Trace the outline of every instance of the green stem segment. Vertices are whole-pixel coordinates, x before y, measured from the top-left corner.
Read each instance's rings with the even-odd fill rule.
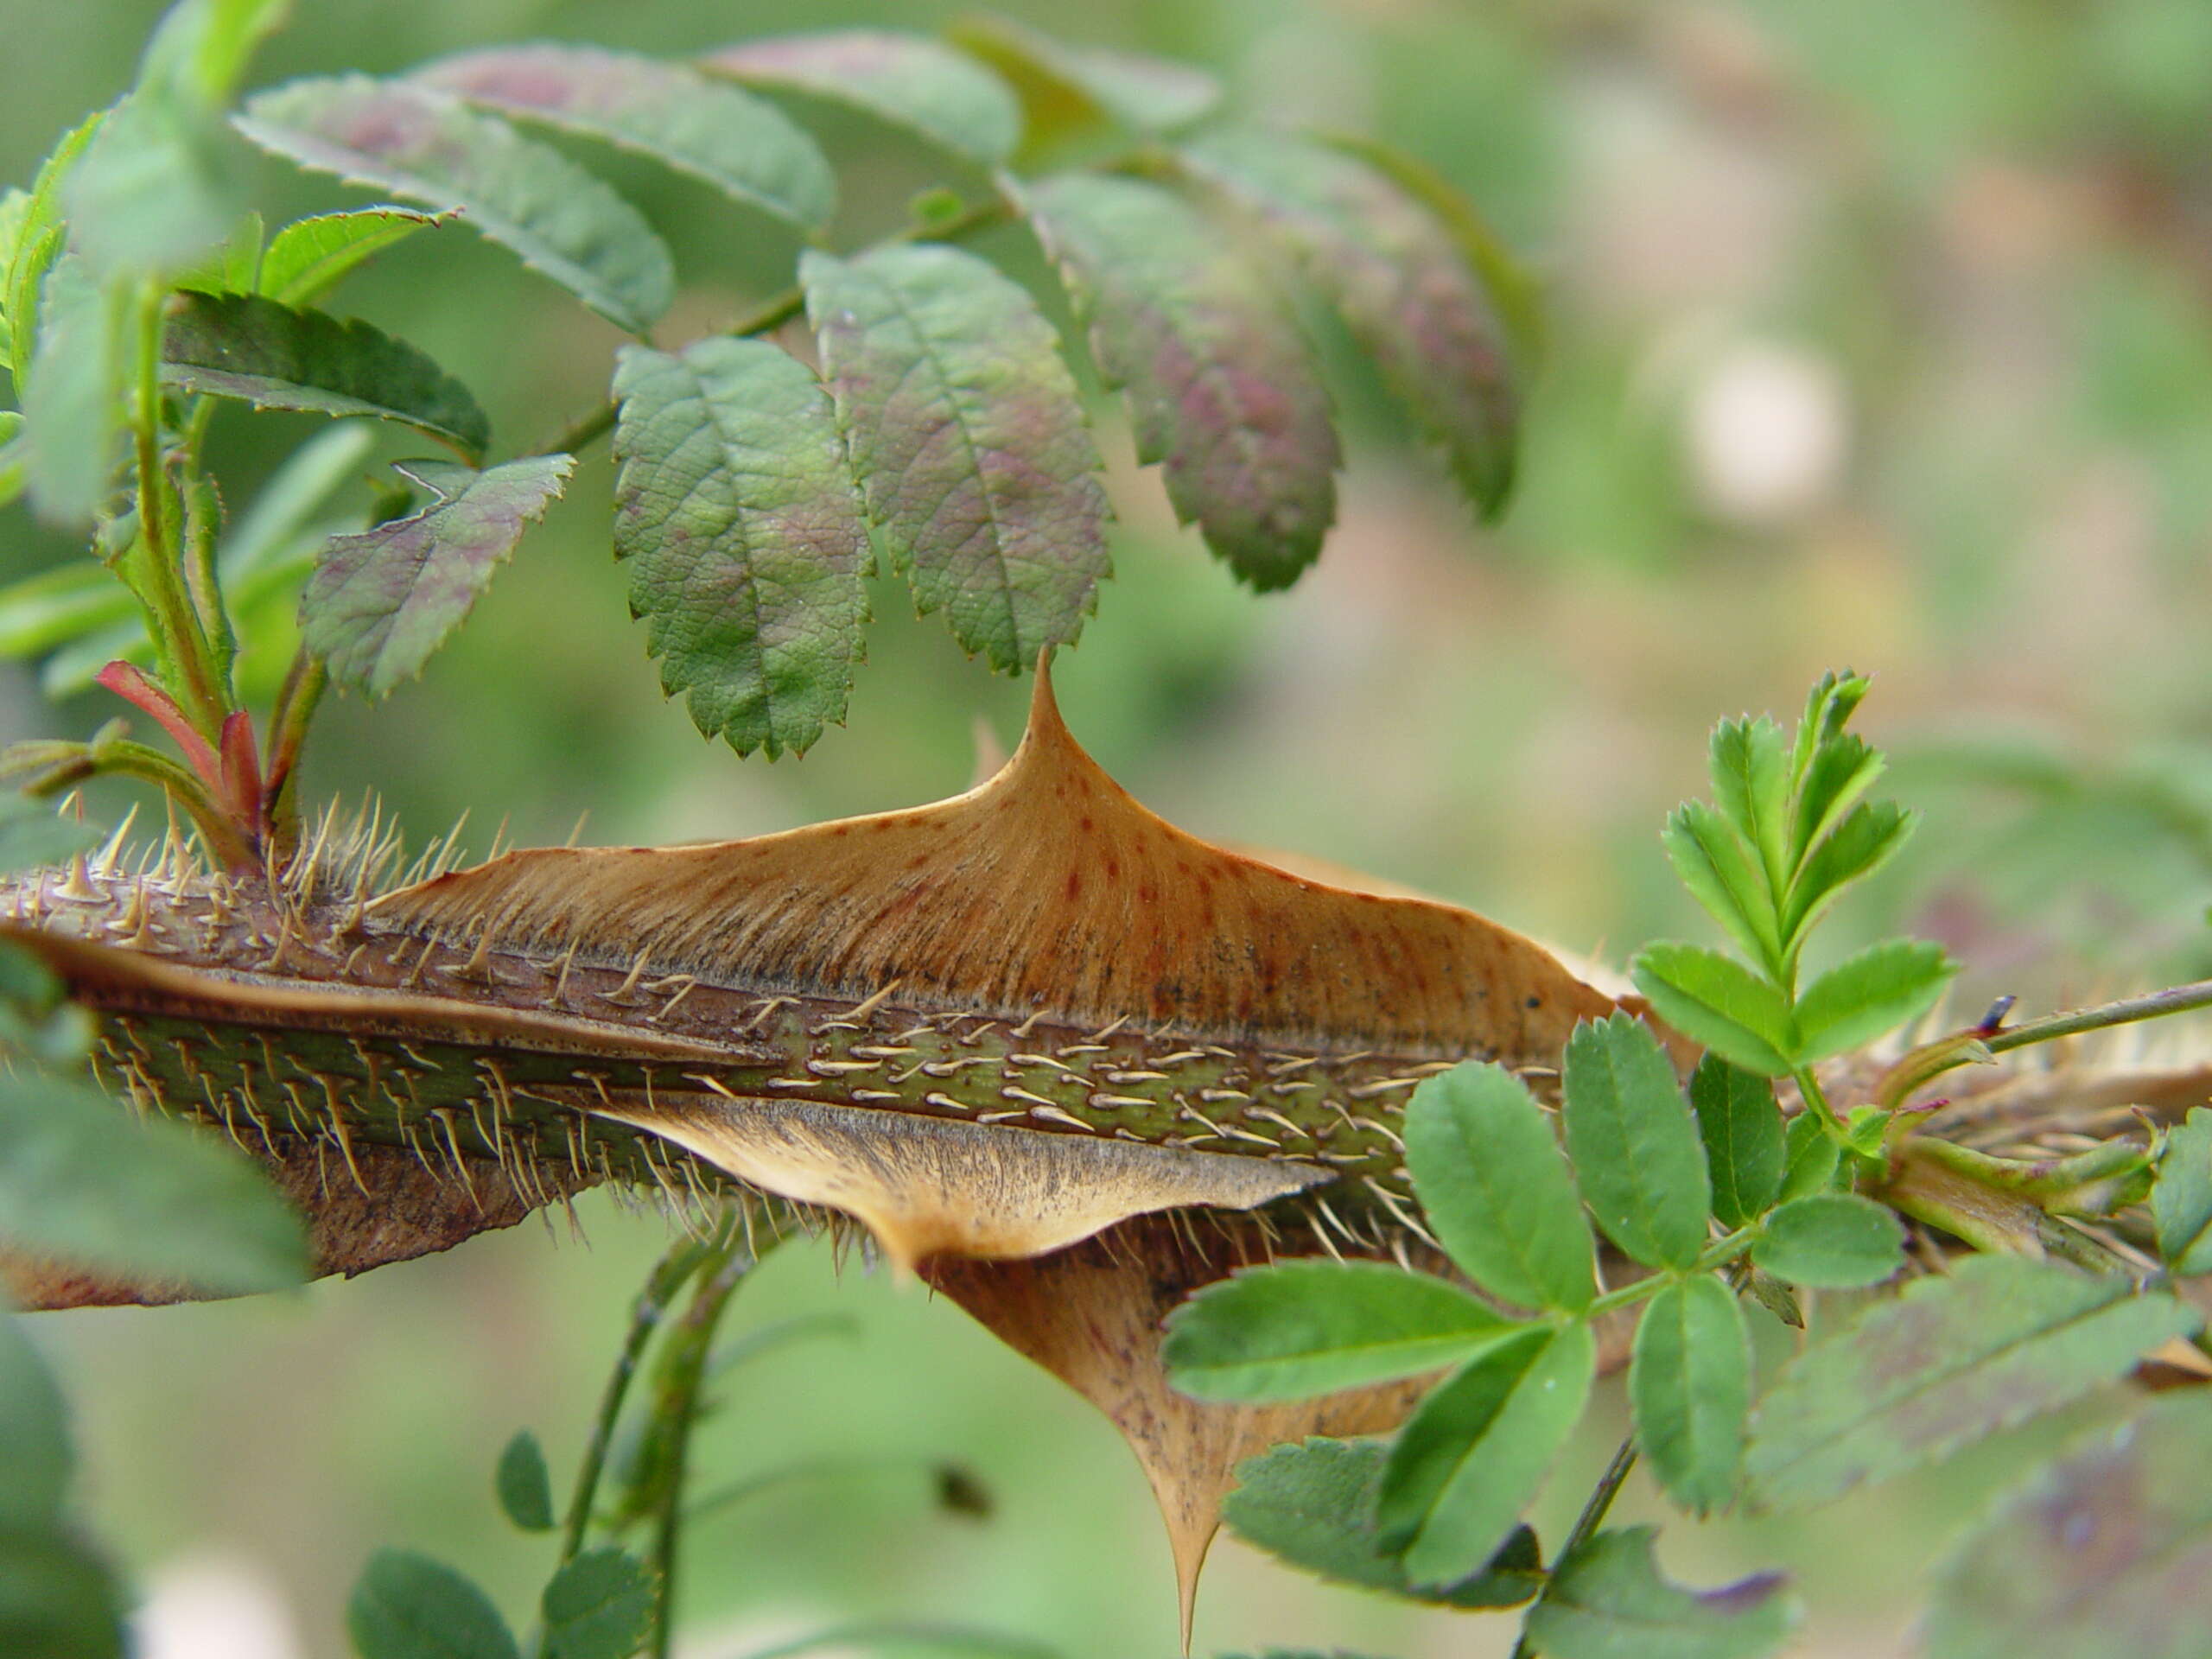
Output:
[[[1554,1573],[1558,1563],[1566,1560],[1594,1536],[1637,1460],[1637,1449],[1632,1435],[1624,1439],[1583,1507],[1554,1560]],[[1511,1659],[1534,1659],[1535,1652],[1524,1618],[1523,1629],[1512,1651]],[[1548,1579],[1529,1605],[1530,1614],[1545,1600],[1549,1586]]]
[[[679,1543],[683,1519],[683,1491],[690,1435],[696,1423],[716,1328],[730,1299],[757,1261],[737,1216],[732,1215],[721,1243],[709,1250],[706,1272],[696,1286],[691,1300],[662,1352],[656,1368],[653,1420],[641,1462],[652,1484],[654,1521],[653,1560],[657,1570],[658,1591],[647,1653],[654,1659],[669,1659],[672,1647]]]
[[[709,1247],[697,1240],[680,1239],[657,1262],[634,1301],[624,1341],[604,1389],[568,1510],[560,1560],[563,1565],[581,1553],[595,1506],[598,1489],[624,1401],[644,1351],[679,1290],[709,1255]]]
[[[143,571],[147,591],[140,595],[153,612],[157,631],[182,683],[173,689],[194,728],[213,745],[219,745],[224,721],[232,709],[232,700],[213,671],[205,630],[187,585],[181,550],[167,509],[166,475],[162,454],[160,363],[168,295],[160,283],[149,280],[138,297],[136,405],[134,417],[139,530],[148,553]]]

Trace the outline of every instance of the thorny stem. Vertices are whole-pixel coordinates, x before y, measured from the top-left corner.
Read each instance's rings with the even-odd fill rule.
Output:
[[[2083,1033],[2146,1020],[2212,1006],[2212,980],[2196,982],[2018,1025],[1987,1036],[1986,1045],[1993,1054]]]
[[[957,241],[1009,219],[1012,208],[1002,197],[995,196],[936,223],[914,223],[873,245],[873,248],[881,248],[921,241]],[[793,284],[721,332],[732,337],[748,337],[768,333],[802,314],[804,307],[804,290]],[[619,417],[620,404],[611,399],[574,422],[538,454],[575,454],[613,431]]]
[[[563,1566],[580,1554],[595,1507],[597,1491],[622,1406],[645,1349],[680,1288],[706,1258],[709,1247],[688,1236],[675,1243],[655,1264],[633,1303],[628,1329],[603,1393],[569,1508],[560,1560]]]
[[[1637,1448],[1632,1434],[1624,1439],[1589,1497],[1554,1560],[1554,1573],[1559,1562],[1566,1560],[1596,1533],[1638,1459]],[[1511,1655],[1511,1659],[1534,1659],[1535,1653],[1524,1616],[1523,1628]],[[1543,1604],[1551,1585],[1548,1579],[1529,1605],[1529,1615]]]
[[[70,742],[19,747],[11,755],[35,746],[42,761],[38,774],[23,785],[27,794],[47,797],[92,776],[106,775],[133,777],[158,786],[186,813],[206,842],[209,854],[226,867],[234,868],[252,862],[240,826],[209,792],[206,784],[190,768],[161,751],[126,739],[104,738],[91,743]]]

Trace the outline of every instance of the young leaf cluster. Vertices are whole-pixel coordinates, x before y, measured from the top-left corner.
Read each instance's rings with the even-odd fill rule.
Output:
[[[1878,944],[1802,983],[1802,955],[1812,931],[1845,891],[1890,861],[1910,833],[1914,816],[1892,803],[1863,799],[1885,767],[1882,754],[1846,728],[1869,686],[1864,676],[1827,675],[1815,688],[1792,737],[1767,717],[1726,721],[1716,729],[1711,749],[1712,802],[1686,802],[1668,821],[1663,844],[1678,876],[1743,953],[1740,957],[1691,944],[1653,944],[1632,964],[1637,987],[1668,1022],[1740,1067],[1766,1076],[1796,1075],[1802,1087],[1813,1063],[1862,1046],[1930,1009],[1955,968],[1935,944],[1898,939]],[[1825,1116],[1825,1105],[1811,1090],[1808,1103]]]
[[[1665,1583],[1651,1563],[1649,1529],[1601,1529],[1607,1485],[1549,1567],[1520,1517],[1580,1416],[1593,1379],[1594,1321],[1635,1310],[1627,1388],[1633,1452],[1683,1511],[1803,1509],[1946,1456],[1970,1440],[2081,1399],[2167,1340],[2197,1331],[2202,1316],[2163,1289],[2025,1257],[1974,1257],[1874,1302],[1789,1361],[1757,1395],[1743,1299],[1796,1313],[1797,1292],[1878,1285],[1903,1268],[1903,1229],[1886,1207],[1831,1187],[1839,1159],[1796,1158],[1768,1082],[1708,1053],[1682,1090],[1658,1041],[1640,1022],[1620,1016],[1579,1028],[1565,1055],[1558,1130],[1519,1082],[1497,1066],[1464,1065],[1423,1084],[1407,1110],[1408,1161],[1427,1227],[1465,1281],[1375,1263],[1303,1259],[1249,1270],[1202,1292],[1172,1315],[1163,1353],[1177,1386],[1202,1398],[1258,1403],[1438,1372],[1443,1376],[1389,1444],[1317,1440],[1281,1446],[1243,1466],[1225,1518],[1259,1547],[1336,1580],[1463,1609],[1530,1603],[1523,1640],[1562,1659],[1664,1651],[1703,1659],[1775,1652],[1796,1622],[1796,1605],[1772,1575],[1704,1594]],[[1595,1235],[1602,1235],[1642,1274],[1608,1292],[1597,1285]],[[2186,1183],[2199,1191],[2202,1147],[2183,1143]]]

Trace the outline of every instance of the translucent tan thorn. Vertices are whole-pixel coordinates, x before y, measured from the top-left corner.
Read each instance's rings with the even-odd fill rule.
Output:
[[[92,867],[92,872],[104,879],[111,877],[115,874],[118,857],[123,845],[135,820],[139,807],[134,802],[122,821],[96,855]]]

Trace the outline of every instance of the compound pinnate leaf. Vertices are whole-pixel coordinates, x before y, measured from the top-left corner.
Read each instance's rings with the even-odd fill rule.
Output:
[[[1451,233],[1420,200],[1373,165],[1333,148],[1287,135],[1241,130],[1210,135],[1187,151],[1187,163],[1198,175],[1222,187],[1283,238],[1313,284],[1327,296],[1426,432],[1444,445],[1458,480],[1485,515],[1501,509],[1512,481],[1520,397],[1492,300]]]
[[[785,87],[855,106],[880,119],[907,128],[957,154],[988,167],[1008,159],[1021,139],[1021,111],[1016,98],[1002,80],[970,57],[927,36],[893,30],[849,29],[772,37],[744,42],[702,59],[700,67],[748,84]]]
[[[521,136],[502,119],[473,111],[449,96],[410,84],[355,75],[289,82],[251,99],[234,124],[256,143],[302,164],[452,212],[626,330],[640,334],[665,311],[674,295],[674,265],[664,245],[639,212],[601,181],[553,149]]]
[[[1784,1281],[1809,1288],[1847,1289],[1871,1286],[1888,1279],[1903,1266],[1904,1232],[1894,1214],[1885,1206],[1852,1194],[1823,1192],[1794,1198],[1771,1212],[1752,1249],[1752,1257],[1757,1265]]]
[[[1777,1200],[1787,1166],[1786,1133],[1770,1081],[1709,1053],[1701,1059],[1690,1078],[1690,1098],[1706,1152],[1713,1213],[1725,1228],[1736,1229],[1758,1217]]]
[[[1466,1063],[1420,1084],[1408,1106],[1404,1131],[1407,1166],[1435,1235],[1456,1263],[1484,1290],[1518,1306],[1580,1310],[1595,1297],[1593,1243],[1574,1185],[1549,1121],[1522,1084],[1501,1066]]]
[[[2068,1659],[2196,1659],[2205,1651],[2204,1586],[2212,1572],[2212,1486],[2203,1477],[2212,1460],[2212,1396],[2195,1389],[2163,1395],[2127,1421],[2100,1429],[2037,1473],[2000,1504],[1939,1573],[1924,1635],[1929,1659],[2032,1659],[2039,1655]]]
[[[1388,1449],[1379,1441],[1317,1439],[1279,1446],[1238,1465],[1238,1486],[1224,1500],[1223,1520],[1249,1543],[1324,1578],[1441,1605],[1466,1608],[1508,1607],[1527,1600],[1543,1582],[1537,1540],[1527,1527],[1516,1528],[1484,1571],[1463,1582],[1430,1592],[1409,1583],[1399,1554],[1382,1547],[1374,1514]]]
[[[1662,1020],[1742,1068],[1765,1077],[1788,1072],[1793,1047],[1789,1007],[1773,987],[1733,959],[1703,947],[1662,942],[1644,948],[1633,961],[1632,976],[1638,988]]]
[[[1402,1429],[1388,1456],[1376,1511],[1384,1547],[1402,1549],[1408,1580],[1422,1586],[1454,1585],[1484,1568],[1497,1554],[1580,1417],[1595,1372],[1595,1346],[1589,1325],[1578,1322],[1556,1330],[1531,1330],[1494,1345],[1433,1390]]]
[[[1529,1615],[1527,1632],[1540,1651],[1554,1659],[1761,1659],[1780,1649],[1802,1619],[1802,1611],[1781,1574],[1764,1573],[1721,1588],[1694,1592],[1666,1580],[1658,1570],[1653,1548],[1657,1529],[1643,1526],[1599,1532],[1560,1562],[1544,1599]]]
[[[2202,1325],[2202,1316],[2161,1292],[2139,1292],[2125,1276],[2092,1276],[2057,1264],[2017,1257],[1978,1256],[1960,1262],[1948,1276],[1921,1279],[1789,1363],[1761,1403],[1753,1421],[1745,1464],[1751,1500],[1766,1508],[1802,1507],[1825,1502],[1863,1481],[1886,1478],[2075,1398],[2125,1373],[2142,1354]]]
[[[613,386],[622,407],[617,433],[615,553],[632,565],[631,607],[648,625],[648,650],[661,659],[663,685],[671,695],[689,691],[690,715],[703,734],[722,735],[739,751],[802,752],[844,712],[868,615],[864,582],[870,561],[867,533],[828,396],[809,368],[766,341],[712,337],[672,356],[638,346],[625,352]]]
[[[341,321],[320,311],[298,309],[258,295],[184,293],[173,297],[165,325],[161,374],[164,382],[195,393],[243,399],[258,407],[306,410],[335,416],[372,416],[408,425],[475,460],[489,441],[489,421],[467,389],[416,348],[358,321]]]
[[[1023,289],[975,257],[945,245],[892,245],[847,261],[810,251],[800,262],[808,310],[870,515],[925,613],[943,607],[962,645],[1006,672],[1030,667],[1041,650],[1072,640],[1095,602],[1096,584],[1109,570],[1099,458],[1054,331]]]
[[[2192,1108],[2183,1123],[2168,1134],[2158,1160],[2150,1201],[2159,1253],[2177,1274],[2198,1274],[2212,1272],[2212,1109]]]
[[[346,1625],[359,1659],[519,1659],[516,1641],[488,1596],[467,1577],[438,1561],[412,1552],[384,1548],[372,1555],[347,1601]]]
[[[817,145],[773,106],[732,86],[719,83],[683,65],[590,47],[542,42],[474,51],[436,61],[415,71],[410,78],[486,108],[598,138],[639,153],[810,231],[823,226],[836,211],[836,182],[829,163]]]
[[[542,1446],[531,1430],[518,1430],[504,1446],[496,1467],[495,1489],[502,1510],[514,1525],[525,1531],[549,1531],[556,1522],[550,1476]]]
[[[1646,1304],[1637,1326],[1628,1387],[1638,1441],[1658,1481],[1677,1504],[1698,1515],[1724,1508],[1732,1501],[1738,1484],[1751,1394],[1751,1356],[1740,1306],[1730,1289],[1712,1274],[1700,1274],[1663,1286]]]
[[[325,659],[334,681],[374,698],[420,671],[429,657],[461,620],[524,531],[561,493],[575,461],[565,454],[523,458],[480,473],[444,462],[397,462],[394,468],[429,491],[435,499],[416,512],[356,535],[333,537],[326,544],[302,597],[301,626],[306,647]]]
[[[281,303],[294,306],[308,305],[329,291],[346,276],[377,253],[423,229],[446,223],[454,214],[427,213],[394,206],[378,206],[310,216],[286,225],[275,234],[262,257],[257,285],[261,293]]]
[[[1562,1117],[1565,1143],[1585,1198],[1605,1234],[1634,1259],[1649,1266],[1685,1268],[1695,1261],[1707,1241],[1710,1191],[1705,1154],[1671,1063],[1648,1027],[1624,1013],[1579,1026],[1570,1038],[1564,1054]]]
[[[1248,1401],[1293,1399],[1444,1368],[1516,1328],[1496,1312],[1446,1281],[1376,1262],[1285,1262],[1246,1271],[1209,1287],[1171,1314],[1162,1354],[1175,1387],[1202,1398]]]
[[[218,1141],[172,1122],[139,1120],[92,1087],[59,1077],[20,1073],[0,1080],[0,1236],[10,1249],[107,1273],[186,1283],[211,1294],[244,1294],[296,1285],[305,1275],[308,1254],[298,1217],[250,1160]]]
[[[645,1638],[658,1589],[653,1574],[641,1560],[616,1547],[606,1546],[588,1550],[565,1564],[546,1585],[540,1602],[545,1624],[547,1659],[629,1659]]]
[[[1891,940],[1863,950],[1809,983],[1798,998],[1794,1014],[1798,1043],[1793,1059],[1801,1065],[1856,1048],[1923,1014],[1935,1005],[1957,967],[1938,945],[1928,941]]]
[[[1333,472],[1341,459],[1328,402],[1306,341],[1279,289],[1180,195],[1146,181],[1073,173],[1046,181],[1026,193],[1032,222],[1061,269],[1103,376],[1126,390],[1140,461],[1165,462],[1165,483],[1179,519],[1198,524],[1211,548],[1257,590],[1287,587],[1316,556],[1336,511]]]

